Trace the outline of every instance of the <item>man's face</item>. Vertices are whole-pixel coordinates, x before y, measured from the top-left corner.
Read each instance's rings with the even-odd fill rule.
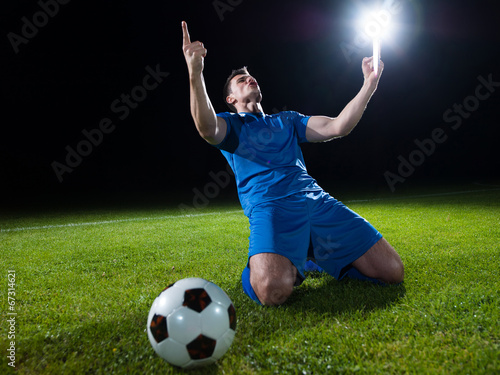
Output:
[[[242,74],[234,77],[231,81],[231,93],[228,98],[231,100],[242,103],[252,101],[260,102],[262,98],[260,88],[256,80],[251,75],[247,74]]]

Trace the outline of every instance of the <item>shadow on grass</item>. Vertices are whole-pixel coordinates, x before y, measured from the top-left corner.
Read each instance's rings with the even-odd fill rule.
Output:
[[[384,286],[376,285],[369,282],[349,279],[338,281],[326,274],[314,274],[308,277],[300,287],[296,288],[290,298],[284,306],[289,310],[297,310],[317,313],[322,315],[326,314],[339,315],[347,312],[356,311],[371,311],[377,309],[383,309],[395,303],[404,297],[406,293],[404,284]]]
[[[147,315],[142,309],[123,313],[122,319],[114,320],[86,321],[77,326],[54,326],[50,335],[40,333],[29,339],[31,344],[19,353],[20,373],[47,373],[54,374],[59,373],[88,374],[93,373],[134,374],[175,374],[208,375],[219,373],[217,363],[203,367],[190,370],[185,370],[169,364],[155,353],[150,343],[145,330]]]

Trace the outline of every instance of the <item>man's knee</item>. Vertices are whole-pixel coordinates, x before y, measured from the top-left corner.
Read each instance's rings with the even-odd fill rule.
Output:
[[[252,256],[249,261],[250,269],[250,283],[259,301],[264,305],[280,305],[286,301],[293,291],[297,270],[289,260],[283,256],[271,253],[263,253]]]
[[[252,280],[252,286],[260,302],[264,305],[269,305],[271,306],[283,304],[286,301],[293,291],[294,283],[291,279],[285,277],[283,278],[276,278],[267,276],[257,279],[259,280]]]
[[[386,262],[385,271],[381,279],[385,282],[389,284],[398,284],[404,281],[404,265],[399,255],[394,251],[391,257],[386,258]]]
[[[404,265],[399,255],[383,237],[362,256],[352,263],[360,272],[369,277],[377,279],[385,283],[392,284],[397,284],[403,282],[404,278]]]
[[[389,273],[387,278],[388,278],[387,282],[391,284],[397,284],[403,282],[404,278],[404,265],[399,257],[398,258],[393,260],[390,273]]]

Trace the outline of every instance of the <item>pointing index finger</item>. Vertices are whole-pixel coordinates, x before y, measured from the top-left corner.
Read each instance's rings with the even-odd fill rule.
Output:
[[[189,32],[187,27],[187,23],[184,21],[182,21],[183,39],[183,45],[185,46],[191,43]]]

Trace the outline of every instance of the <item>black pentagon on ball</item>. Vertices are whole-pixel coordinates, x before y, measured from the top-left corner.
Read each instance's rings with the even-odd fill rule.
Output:
[[[211,299],[205,289],[201,288],[197,288],[193,289],[189,289],[185,291],[183,306],[185,306],[191,309],[200,313],[202,311],[211,303]]]
[[[155,314],[152,319],[150,325],[150,331],[157,343],[161,342],[169,337],[167,325],[167,318],[161,315]]]
[[[216,344],[216,340],[215,340],[201,334],[187,345],[186,345],[189,355],[191,359],[196,360],[208,358],[212,355],[215,349]]]
[[[237,322],[236,317],[236,312],[234,307],[232,303],[228,308],[229,323],[230,327],[233,331],[236,331]]]

